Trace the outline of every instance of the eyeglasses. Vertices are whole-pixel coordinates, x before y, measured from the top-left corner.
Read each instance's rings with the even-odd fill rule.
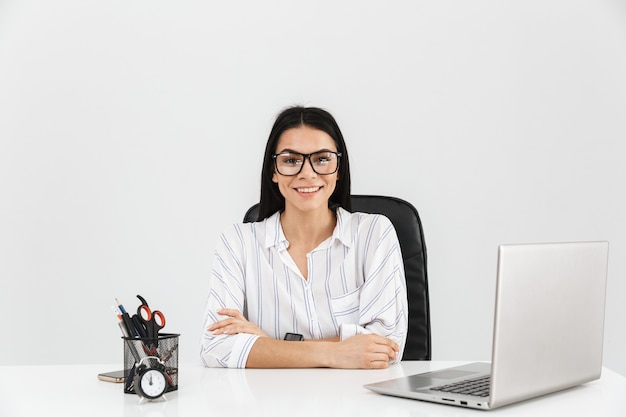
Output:
[[[342,155],[341,153],[323,150],[309,154],[304,154],[292,151],[279,153],[273,155],[276,169],[279,174],[286,176],[294,176],[300,173],[304,165],[305,160],[308,158],[314,172],[320,175],[329,175],[335,173],[338,169],[339,159]]]

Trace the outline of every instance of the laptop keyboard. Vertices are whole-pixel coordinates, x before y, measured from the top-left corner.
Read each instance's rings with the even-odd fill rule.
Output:
[[[452,393],[469,395],[481,397],[486,397],[489,395],[490,385],[490,375],[474,379],[465,380],[445,385],[430,388],[430,390]]]

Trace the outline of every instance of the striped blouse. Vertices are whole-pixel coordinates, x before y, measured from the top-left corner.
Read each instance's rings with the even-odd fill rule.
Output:
[[[403,262],[395,230],[389,220],[381,215],[353,213],[338,207],[336,226],[332,235],[307,255],[308,265],[308,280],[304,278],[287,250],[289,243],[284,236],[278,213],[260,222],[234,225],[221,235],[216,249],[201,341],[201,357],[206,367],[221,367],[244,368],[252,346],[259,336],[250,334],[214,335],[206,327],[225,318],[215,313],[222,308],[238,309],[249,320],[261,328],[270,337],[281,340],[286,332],[302,334],[305,339],[319,339],[340,336],[341,340],[362,333],[382,335],[395,341],[401,347],[397,360],[401,359],[407,333],[408,311]]]

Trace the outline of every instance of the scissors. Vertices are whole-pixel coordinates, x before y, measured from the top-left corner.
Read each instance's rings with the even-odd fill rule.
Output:
[[[141,337],[146,338],[151,340],[151,344],[158,346],[158,335],[160,330],[165,326],[166,322],[165,317],[161,311],[152,311],[149,307],[145,299],[141,296],[137,295],[142,304],[137,309],[137,314],[133,318],[134,321],[138,322],[139,326],[137,326],[141,334]]]

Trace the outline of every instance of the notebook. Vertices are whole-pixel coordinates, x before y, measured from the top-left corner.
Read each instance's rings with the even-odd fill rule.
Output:
[[[369,384],[364,387],[381,394],[486,410],[500,407],[579,385],[599,378],[601,374],[604,326],[605,297],[608,259],[608,242],[571,242],[563,243],[500,245],[498,249],[497,280],[491,363],[476,363]],[[453,386],[463,380],[473,380],[469,387],[458,389]],[[487,388],[481,388],[480,378],[486,379]]]

